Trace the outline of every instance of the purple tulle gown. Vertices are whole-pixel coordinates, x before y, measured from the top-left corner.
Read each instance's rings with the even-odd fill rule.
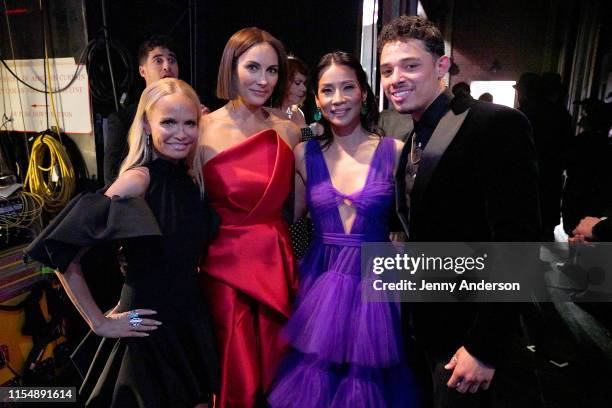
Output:
[[[273,408],[288,407],[418,407],[418,386],[404,362],[398,304],[391,303],[361,302],[360,246],[362,242],[389,242],[388,219],[394,203],[394,182],[393,175],[395,148],[393,138],[385,137],[380,141],[371,163],[364,188],[349,195],[342,194],[334,188],[318,141],[312,140],[306,144],[306,163],[307,173],[306,200],[315,228],[315,238],[300,266],[300,291],[295,310],[284,332],[294,349],[281,368],[268,401]],[[356,209],[356,217],[349,234],[345,234],[338,207],[347,202]]]

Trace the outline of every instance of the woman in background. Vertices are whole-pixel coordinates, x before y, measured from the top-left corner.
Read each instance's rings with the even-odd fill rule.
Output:
[[[273,113],[284,119],[292,120],[300,129],[301,133],[301,137],[300,141],[307,141],[323,133],[323,126],[317,122],[314,122],[309,125],[306,124],[304,113],[300,108],[306,98],[307,90],[307,86],[308,68],[302,60],[294,56],[289,55],[287,59],[287,87],[279,109],[274,109]],[[314,227],[308,215],[304,215],[293,222],[290,226],[290,230],[293,252],[296,259],[301,259],[312,241],[312,236]]]
[[[93,331],[103,338],[88,371],[80,392],[88,407],[185,407],[204,406],[219,386],[218,364],[208,310],[197,287],[196,267],[210,234],[210,221],[202,200],[203,194],[189,174],[191,157],[197,144],[200,103],[193,89],[181,80],[166,78],[155,82],[143,91],[128,138],[129,152],[121,167],[119,176],[104,194],[86,193],[74,199],[25,251],[29,256],[60,271],[58,275],[69,297]],[[83,277],[80,262],[89,247],[100,245],[114,240],[122,246],[122,253],[127,265],[125,280],[118,305],[105,315],[95,303]]]
[[[287,85],[285,94],[278,109],[273,110],[279,117],[293,121],[301,129],[301,141],[306,141],[317,136],[320,136],[323,132],[323,127],[316,121],[307,126],[303,111],[300,108],[306,98],[307,92],[307,86],[308,68],[302,60],[294,56],[289,55],[287,59]]]
[[[291,55],[287,57],[287,85],[283,99],[279,109],[281,114],[285,118],[292,121],[300,128],[307,127],[304,114],[300,108],[306,97],[307,91],[307,83],[308,69],[304,62],[298,58]]]
[[[299,129],[292,122],[271,114],[265,107],[271,100],[278,104],[283,95],[286,82],[286,56],[282,43],[265,31],[253,27],[238,31],[227,41],[220,64],[217,85],[217,97],[228,100],[227,104],[204,118],[200,139],[201,153],[196,157],[201,163],[210,203],[220,216],[219,234],[209,249],[209,254],[201,266],[201,287],[205,297],[210,299],[222,369],[221,391],[216,407],[252,407],[264,402],[267,391],[286,348],[278,333],[289,317],[292,302],[297,286],[297,277],[286,224],[282,217],[283,206],[291,191],[293,180],[293,148],[299,140]]]

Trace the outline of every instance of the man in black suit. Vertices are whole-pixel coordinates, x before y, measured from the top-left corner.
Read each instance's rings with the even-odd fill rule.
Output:
[[[537,241],[540,226],[536,156],[527,119],[517,110],[468,98],[454,99],[442,81],[450,66],[450,60],[444,53],[444,43],[441,33],[431,22],[416,16],[400,16],[384,26],[379,37],[381,83],[387,97],[398,112],[412,114],[415,130],[402,152],[397,177],[397,200],[398,214],[409,240],[423,242],[472,242]],[[435,406],[484,406],[489,398],[488,389],[504,352],[503,345],[514,325],[511,308],[503,304],[486,305],[473,303],[453,304],[404,304],[402,313],[405,322],[425,351],[433,381],[433,402]]]

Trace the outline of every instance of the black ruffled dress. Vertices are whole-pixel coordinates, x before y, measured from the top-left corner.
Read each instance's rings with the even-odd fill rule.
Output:
[[[93,360],[84,374],[85,378],[79,393],[88,407],[192,407],[201,402],[206,402],[210,393],[219,389],[219,368],[209,313],[196,280],[196,265],[210,237],[212,222],[209,212],[202,203],[196,186],[188,175],[184,165],[157,159],[147,165],[150,173],[150,185],[144,198],[108,198],[102,194],[85,193],[74,199],[26,250],[27,255],[61,271],[65,270],[80,248],[116,242],[120,245],[128,267],[120,299],[121,311],[143,308],[156,310],[155,319],[162,322],[161,326],[145,338],[100,338],[91,333],[79,349],[95,350]]]

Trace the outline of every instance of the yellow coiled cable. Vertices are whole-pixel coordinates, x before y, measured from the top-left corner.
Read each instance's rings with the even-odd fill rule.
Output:
[[[62,209],[72,196],[75,189],[75,173],[69,157],[63,145],[53,137],[43,132],[34,142],[32,149],[25,181],[25,188],[32,193],[41,197],[44,203],[44,210],[51,213],[55,213]],[[49,164],[46,168],[43,164],[46,157],[48,157]]]

